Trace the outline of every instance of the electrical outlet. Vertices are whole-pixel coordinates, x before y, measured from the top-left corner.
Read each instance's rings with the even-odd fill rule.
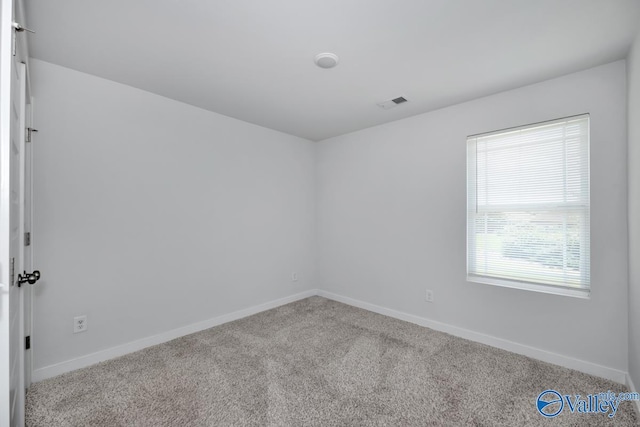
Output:
[[[434,302],[434,295],[432,290],[426,290],[425,300],[430,303]]]
[[[73,332],[76,333],[84,332],[87,330],[88,326],[87,321],[87,315],[84,315],[80,316],[74,317],[74,323]]]
[[[291,281],[296,282],[298,281],[298,276],[297,272],[292,272],[291,277]]]

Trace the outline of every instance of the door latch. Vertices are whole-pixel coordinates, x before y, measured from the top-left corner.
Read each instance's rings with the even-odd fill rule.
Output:
[[[29,274],[27,274],[26,271],[23,271],[23,274],[18,274],[17,281],[18,287],[21,287],[22,284],[27,283],[31,284],[32,285],[36,283],[39,279],[41,276],[40,271],[36,270]]]

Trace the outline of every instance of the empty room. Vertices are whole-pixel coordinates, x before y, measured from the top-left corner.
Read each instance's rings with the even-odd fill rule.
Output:
[[[135,426],[640,426],[640,0],[0,0],[0,427]]]

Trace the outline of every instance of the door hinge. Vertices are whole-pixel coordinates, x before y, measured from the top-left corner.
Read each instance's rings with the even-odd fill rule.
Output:
[[[33,30],[27,28],[16,22],[14,22],[13,21],[12,26],[16,32],[27,32],[35,34],[36,32]]]
[[[30,143],[28,142],[32,142],[32,133],[37,132],[39,130],[29,127],[26,128],[25,137],[25,142]]]
[[[25,349],[28,350],[31,348],[31,338],[30,336],[26,336],[25,339]]]
[[[30,246],[31,242],[31,236],[30,232],[25,232],[24,235],[24,245],[25,247]]]
[[[12,257],[11,259],[10,266],[10,286],[13,286],[15,281],[15,258]]]

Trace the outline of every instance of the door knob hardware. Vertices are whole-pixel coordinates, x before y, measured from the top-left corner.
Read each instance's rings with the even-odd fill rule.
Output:
[[[23,271],[23,274],[18,274],[17,281],[18,287],[21,287],[22,284],[27,283],[31,284],[32,285],[36,283],[39,279],[41,276],[40,272],[38,270],[34,270],[33,272],[28,274],[26,271]]]

